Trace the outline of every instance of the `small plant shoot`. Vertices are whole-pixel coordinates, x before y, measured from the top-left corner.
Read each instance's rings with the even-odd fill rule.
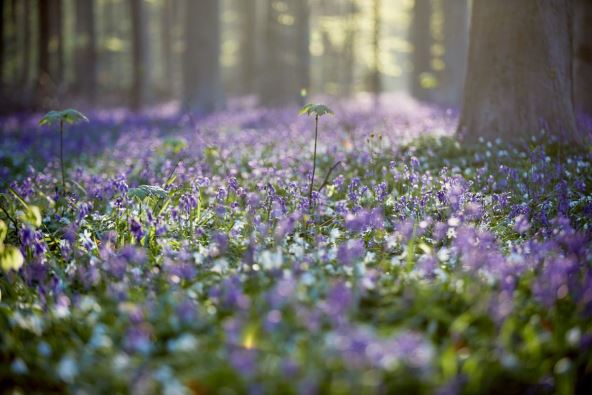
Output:
[[[66,190],[66,183],[64,159],[63,149],[64,141],[64,124],[72,124],[89,121],[85,115],[74,109],[68,109],[60,111],[50,111],[43,116],[39,123],[40,126],[59,124],[60,142],[60,146],[59,155],[62,180],[62,186],[64,193]]]

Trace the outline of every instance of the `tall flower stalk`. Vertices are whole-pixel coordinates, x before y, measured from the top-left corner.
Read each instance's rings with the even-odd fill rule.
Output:
[[[327,114],[334,114],[332,110],[326,106],[321,104],[307,104],[300,110],[300,115],[315,115],[315,137],[314,142],[313,161],[313,165],[312,176],[310,182],[308,195],[309,203],[309,208],[313,209],[312,208],[312,195],[313,191],[316,168],[317,145],[318,143],[318,130],[319,118]]]

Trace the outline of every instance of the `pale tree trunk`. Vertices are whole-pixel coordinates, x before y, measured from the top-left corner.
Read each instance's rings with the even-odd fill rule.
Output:
[[[240,57],[240,72],[241,94],[253,94],[255,90],[256,73],[257,73],[256,59],[257,49],[256,47],[257,33],[256,25],[257,21],[257,0],[238,0],[241,19]]]
[[[413,8],[410,35],[410,39],[413,49],[411,56],[412,68],[410,89],[412,96],[419,100],[430,100],[431,92],[425,88],[422,82],[425,78],[425,74],[431,72],[431,57],[430,50],[432,43],[430,27],[431,10],[430,0],[415,0],[415,4]]]
[[[130,0],[130,6],[132,25],[132,67],[133,77],[131,91],[130,90],[131,108],[136,111],[142,108],[145,101],[147,77],[146,79],[147,69],[147,59],[146,52],[147,48],[145,28],[146,30],[146,25],[143,0]]]
[[[466,68],[468,52],[469,28],[469,9],[467,0],[442,0],[443,4],[443,28],[444,38],[443,42],[445,51],[444,58],[445,67],[443,71],[438,74],[438,85],[434,93],[434,101],[442,105],[455,107],[459,107],[462,100],[464,80],[466,73]]]
[[[277,0],[268,0],[266,9],[267,13],[265,29],[265,54],[265,72],[260,80],[260,99],[262,104],[270,106],[282,106],[296,103],[302,100],[300,93],[302,89],[307,89],[310,83],[310,77],[309,68],[310,64],[309,45],[309,6],[307,0],[291,0],[284,3],[288,5],[286,12],[278,11]],[[288,15],[294,18],[292,25],[281,24],[279,21]]]
[[[224,104],[224,96],[221,75],[220,52],[221,41],[220,10],[219,0],[202,0],[198,1],[188,0],[186,4],[185,17],[185,45],[184,68],[184,104],[187,109],[199,113],[209,113],[221,109]]]
[[[310,12],[308,0],[297,0],[295,4],[296,43],[297,47],[296,68],[296,73],[297,77],[296,86],[297,94],[301,92],[299,105],[304,105],[310,89],[310,63],[311,59],[309,47],[310,47]]]
[[[505,141],[521,141],[540,131],[544,125],[547,132],[560,137],[562,141],[579,140],[574,113],[572,75],[571,0],[522,0],[518,1],[490,0],[475,0],[473,5],[468,66],[462,112],[459,125],[459,134],[467,141],[477,141],[480,136],[489,140],[501,138]]]
[[[374,0],[373,5],[373,17],[374,21],[373,38],[373,69],[374,67],[372,78],[372,92],[374,95],[375,106],[380,104],[380,96],[382,89],[381,73],[380,54],[381,50],[380,47],[381,41],[380,37],[381,31],[381,0]]]
[[[574,67],[575,73],[574,77],[575,99],[577,109],[592,116],[592,0],[577,0],[575,3],[575,16],[574,31],[575,35],[574,40],[575,44],[574,59],[575,63]]]
[[[161,55],[163,71],[163,75],[166,87],[166,91],[169,95],[174,92],[174,86],[173,82],[174,78],[173,65],[174,60],[173,57],[173,28],[174,20],[173,7],[172,2],[175,0],[164,0],[161,7],[161,49],[162,51]]]
[[[96,37],[94,11],[94,0],[77,0],[75,4],[76,8],[76,32],[75,69],[75,91],[88,99],[89,103],[94,103],[96,96],[96,66],[97,62],[96,43]]]

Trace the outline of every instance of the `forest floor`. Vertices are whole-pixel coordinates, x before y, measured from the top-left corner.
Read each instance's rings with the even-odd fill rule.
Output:
[[[465,148],[452,136],[457,115],[394,97],[377,107],[370,101],[328,103],[336,115],[320,117],[316,175],[312,198],[308,191],[313,167],[314,117],[299,116],[297,107],[280,110],[235,108],[199,119],[164,109],[134,116],[123,110],[90,112],[90,122],[66,127],[64,145],[66,191],[62,186],[59,157],[59,135],[54,127],[37,127],[39,117],[6,118],[1,122],[0,175],[2,179],[0,245],[0,380],[4,389],[64,393],[308,393],[355,394],[392,393],[570,393],[588,390],[592,374],[592,152],[585,147],[565,147],[552,140],[544,129],[535,134],[528,146],[510,146],[499,140]]]

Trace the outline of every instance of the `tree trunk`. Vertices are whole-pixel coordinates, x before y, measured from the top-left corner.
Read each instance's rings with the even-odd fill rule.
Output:
[[[257,70],[257,61],[256,56],[257,50],[256,46],[257,36],[257,31],[256,27],[257,19],[257,15],[256,0],[239,0],[239,9],[241,16],[240,62],[240,73],[241,93],[246,94],[253,94],[255,90],[255,85]]]
[[[19,79],[21,87],[27,88],[30,80],[30,70],[32,42],[31,25],[30,21],[32,9],[31,4],[31,0],[24,0],[22,20],[23,32],[22,66],[21,73]]]
[[[185,44],[184,67],[184,105],[189,110],[201,113],[209,113],[220,109],[224,103],[224,98],[221,77],[220,52],[221,39],[220,24],[220,6],[218,0],[187,0],[185,14]]]
[[[577,0],[575,4],[575,20],[574,27],[575,33],[574,39],[575,47],[575,63],[574,67],[575,73],[575,100],[576,106],[579,110],[592,116],[592,0]]]
[[[53,60],[52,70],[51,74],[56,88],[60,87],[64,82],[64,51],[62,7],[62,0],[48,0],[50,3],[50,36],[51,34],[50,43],[50,51],[52,54],[50,62]]]
[[[5,7],[4,0],[0,0],[0,99],[4,99],[4,73],[5,59],[4,30]]]
[[[38,65],[37,88],[37,98],[41,103],[42,107],[53,89],[53,82],[51,77],[50,56],[50,17],[49,2],[45,1],[37,1],[39,22],[37,43],[38,41]]]
[[[295,5],[296,43],[297,47],[296,66],[297,84],[296,88],[299,95],[299,105],[303,106],[310,90],[310,63],[311,59],[310,52],[310,12],[308,0],[297,0]]]
[[[76,0],[76,31],[75,68],[75,89],[76,93],[83,95],[88,99],[91,104],[94,103],[96,96],[96,66],[97,62],[96,43],[96,37],[94,13],[94,0]]]
[[[132,71],[133,75],[130,96],[130,105],[133,110],[137,111],[141,109],[145,100],[146,78],[146,44],[145,40],[146,36],[145,31],[146,27],[143,6],[143,0],[130,0],[130,6],[132,25]]]
[[[459,131],[462,137],[468,141],[477,141],[479,137],[491,140],[499,137],[507,141],[519,141],[539,132],[544,124],[547,132],[561,137],[562,141],[578,141],[573,101],[571,19],[570,0],[531,0],[511,1],[475,0],[473,5],[468,66]]]
[[[411,57],[412,64],[411,83],[411,92],[412,96],[419,100],[429,100],[432,92],[430,92],[425,83],[426,77],[431,71],[431,55],[430,51],[432,43],[430,26],[431,12],[430,0],[415,0],[411,25],[410,36],[410,40],[413,47],[413,51]]]
[[[438,85],[434,93],[434,101],[445,106],[458,107],[461,105],[468,53],[468,43],[469,37],[468,33],[469,11],[467,0],[443,0],[443,29],[444,59],[445,69],[437,75]]]
[[[372,91],[374,95],[375,105],[380,104],[380,96],[382,89],[381,73],[380,54],[381,50],[380,47],[381,39],[380,41],[381,27],[381,0],[374,0],[373,5],[373,17],[374,21],[373,38],[373,62]]]
[[[309,46],[309,6],[307,0],[291,0],[285,4],[289,5],[285,11],[276,6],[276,0],[267,0],[267,15],[265,27],[265,73],[261,78],[260,95],[261,103],[270,106],[282,106],[302,101],[301,91],[308,88],[310,81],[309,67],[310,63]],[[287,20],[293,18],[293,24],[281,23],[280,20]]]
[[[173,81],[174,77],[173,68],[173,13],[172,0],[164,0],[162,4],[161,15],[161,45],[162,51],[161,55],[163,71],[163,75],[167,94],[171,94],[174,88]]]

